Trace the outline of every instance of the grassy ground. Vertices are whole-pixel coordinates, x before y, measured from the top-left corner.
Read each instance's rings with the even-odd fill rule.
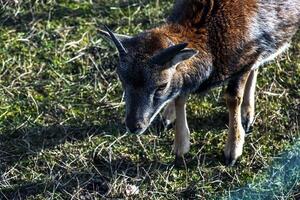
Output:
[[[258,83],[257,102],[257,115],[253,134],[247,137],[244,154],[236,166],[231,168],[224,166],[221,154],[226,136],[227,111],[224,104],[222,88],[216,89],[204,97],[192,96],[188,108],[188,119],[192,133],[192,146],[188,165],[181,169],[176,169],[173,164],[173,156],[171,150],[173,131],[156,134],[153,128],[143,136],[126,136],[123,123],[124,107],[121,88],[114,70],[117,62],[115,49],[102,39],[97,30],[104,24],[121,33],[128,34],[137,33],[161,23],[168,13],[172,1],[136,0],[129,1],[105,0],[36,0],[22,1],[17,4],[12,3],[1,6],[0,15],[0,199],[60,199],[129,198],[182,199],[186,198],[209,199],[295,199],[300,198],[300,147],[299,143],[300,81],[300,33],[296,36],[289,51],[274,62],[261,68]],[[131,197],[130,187],[134,189],[135,185],[139,190]]]

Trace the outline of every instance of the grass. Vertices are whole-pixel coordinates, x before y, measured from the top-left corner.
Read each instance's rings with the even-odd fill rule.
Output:
[[[104,24],[122,34],[134,34],[162,23],[171,8],[172,1],[158,1],[134,0],[130,1],[102,0],[91,1],[77,0],[36,0],[22,1],[16,3],[1,1],[0,22],[0,199],[85,199],[106,198],[183,199],[187,198],[206,199],[250,199],[254,196],[263,199],[300,199],[299,141],[300,83],[300,32],[296,36],[288,52],[270,64],[261,67],[257,89],[257,115],[253,134],[247,137],[243,156],[236,166],[231,168],[224,166],[221,154],[226,136],[227,112],[223,98],[223,88],[218,88],[208,93],[205,97],[191,96],[188,107],[188,119],[192,133],[192,145],[187,167],[180,169],[174,168],[171,148],[173,137],[172,130],[157,134],[153,128],[141,136],[126,136],[123,122],[124,104],[122,100],[122,90],[115,71],[117,57],[115,49],[100,37],[98,30]],[[131,194],[130,187],[137,190],[135,194]]]

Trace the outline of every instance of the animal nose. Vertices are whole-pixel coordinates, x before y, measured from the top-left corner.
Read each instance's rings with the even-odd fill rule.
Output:
[[[128,128],[131,133],[136,134],[141,132],[144,128],[144,127],[143,123],[139,122],[135,124],[131,126],[132,125],[127,125]]]

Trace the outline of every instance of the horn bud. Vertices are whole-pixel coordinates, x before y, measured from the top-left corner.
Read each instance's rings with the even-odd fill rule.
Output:
[[[114,43],[117,48],[120,55],[120,57],[127,55],[127,51],[126,50],[122,44],[121,42],[109,28],[105,25],[104,26],[110,37]]]

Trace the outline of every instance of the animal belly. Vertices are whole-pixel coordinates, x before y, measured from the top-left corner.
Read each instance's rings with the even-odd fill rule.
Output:
[[[278,56],[288,49],[288,47],[291,45],[288,43],[286,43],[283,45],[274,52],[272,53],[262,53],[262,55],[258,58],[257,62],[253,65],[252,70],[253,70],[266,63],[273,60]]]

